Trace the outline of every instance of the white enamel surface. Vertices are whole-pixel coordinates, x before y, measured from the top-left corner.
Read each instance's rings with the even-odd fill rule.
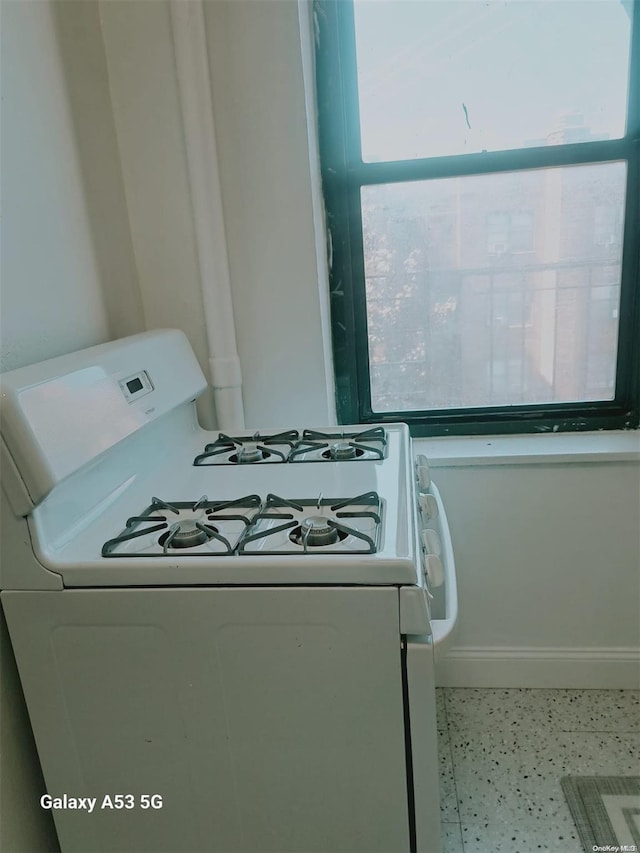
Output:
[[[45,568],[60,574],[66,587],[196,584],[392,584],[424,587],[416,522],[414,469],[408,428],[403,424],[386,425],[385,458],[337,461],[193,466],[193,461],[219,434],[199,428],[192,398],[205,382],[185,339],[179,332],[167,331],[141,335],[3,375],[4,432],[24,480],[35,485],[31,495],[52,486],[28,518],[35,555]],[[355,536],[328,547],[303,548],[290,541],[287,532],[270,550],[285,551],[281,554],[265,554],[267,540],[254,540],[238,553],[227,553],[216,540],[191,549],[163,549],[158,540],[165,529],[115,548],[108,557],[101,554],[104,543],[125,533],[127,518],[141,516],[155,497],[168,503],[192,503],[205,496],[208,501],[231,501],[254,494],[264,501],[270,493],[293,502],[335,504],[374,491],[380,500],[378,528],[369,519],[361,530],[376,540],[376,552],[367,554]],[[131,397],[122,393],[122,382],[144,371],[153,390]],[[347,425],[333,430],[311,424],[293,425],[302,437],[304,428],[337,435],[362,432],[363,426]],[[429,526],[434,527],[439,506],[433,490],[428,494]],[[235,546],[240,530],[228,530],[231,544]],[[265,435],[278,431],[268,428],[260,431]]]
[[[413,782],[415,799],[416,849],[419,853],[441,853],[439,797],[433,794],[439,791],[438,768],[433,758],[438,754],[435,694],[431,686],[434,680],[434,665],[432,645],[423,638],[415,637],[408,639],[406,650],[407,679],[410,686],[408,697],[408,719],[411,733]]]
[[[201,393],[206,383],[184,334],[173,329],[142,334],[123,340],[83,350],[3,374],[0,378],[2,436],[35,505],[68,476],[90,464],[102,454],[136,431]],[[124,394],[120,383],[143,370],[149,377],[153,390],[139,397]]]
[[[47,465],[52,486],[77,467],[90,460],[144,424],[147,419],[141,411],[129,405],[122,393],[119,384],[100,365],[75,371],[66,375],[18,391],[16,401],[22,420],[27,422],[31,428],[43,468]],[[76,417],[81,410],[82,418]]]
[[[54,817],[64,853],[103,853],[107,851],[228,853],[232,851],[395,853],[410,850],[402,673],[399,646],[398,589],[312,588],[276,589],[266,587],[225,589],[110,589],[2,594],[48,790],[96,797],[109,793],[159,793],[163,799],[162,810],[57,811]],[[433,674],[423,671],[429,682],[414,685],[423,694],[432,689]],[[433,748],[427,770],[438,766]],[[431,788],[430,803],[437,808],[436,788]]]
[[[388,427],[388,455],[385,460],[363,463],[353,462],[265,465],[192,466],[192,460],[218,435],[196,427],[193,413],[179,411],[172,417],[151,426],[153,437],[145,438],[148,427],[132,439],[111,450],[106,459],[94,468],[86,485],[81,474],[52,493],[30,516],[34,547],[42,564],[61,573],[67,586],[186,583],[417,583],[416,545],[411,518],[413,504],[408,430],[403,424]],[[336,501],[373,491],[382,497],[382,521],[377,553],[342,555],[319,549],[317,554],[270,556],[258,552],[231,556],[191,556],[102,558],[102,543],[122,533],[127,517],[141,514],[154,496],[166,501],[195,501],[205,494],[209,500],[233,500],[253,493],[265,498],[270,492],[291,500],[314,499],[320,495]],[[72,497],[91,483],[96,489],[95,499]],[[70,500],[76,501],[71,511]]]

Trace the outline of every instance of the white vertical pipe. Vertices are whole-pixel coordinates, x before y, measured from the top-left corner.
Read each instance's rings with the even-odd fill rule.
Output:
[[[219,428],[228,431],[244,428],[241,369],[237,349],[216,145],[204,17],[201,0],[169,0],[177,73],[186,147],[188,171],[195,226],[206,328],[209,350],[209,365]]]

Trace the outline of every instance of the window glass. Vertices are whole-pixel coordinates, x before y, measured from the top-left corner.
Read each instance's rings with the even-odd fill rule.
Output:
[[[434,0],[428,2],[357,0],[354,5],[362,152],[364,162],[410,159],[446,155],[523,148],[622,137],[625,132],[629,58],[631,3],[626,0]]]
[[[626,166],[624,161],[361,187],[369,358],[373,412],[384,412],[606,400],[614,398]]]

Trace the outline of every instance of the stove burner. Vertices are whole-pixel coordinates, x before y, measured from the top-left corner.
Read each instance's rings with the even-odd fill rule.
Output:
[[[268,457],[268,451],[265,451],[256,445],[241,445],[237,452],[229,457],[229,461],[233,463],[243,464],[259,462]]]
[[[254,494],[228,501],[209,501],[205,495],[195,502],[167,502],[155,497],[141,515],[128,518],[124,530],[117,536],[104,543],[101,553],[103,557],[149,556],[166,556],[177,550],[185,551],[184,556],[230,555],[235,553],[240,537],[250,525],[253,516],[261,503],[260,497]]]
[[[186,520],[174,524],[164,533],[158,538],[158,544],[167,548],[181,549],[195,547],[203,544],[210,539],[212,534],[218,534],[218,529],[210,525],[206,525],[194,520]]]
[[[193,462],[193,466],[210,465],[237,464],[257,464],[267,462],[286,462],[288,453],[299,438],[299,434],[295,429],[281,433],[264,436],[257,431],[252,436],[240,437],[233,437],[220,432],[215,441],[206,445],[203,453],[196,456]]]
[[[288,462],[306,462],[374,460],[383,459],[385,455],[387,441],[384,428],[376,427],[368,430],[357,432],[336,431],[332,433],[306,429],[303,432],[302,439],[297,442],[290,452],[288,458]]]
[[[325,499],[322,494],[316,499],[291,500],[269,493],[238,544],[237,554],[255,553],[268,554],[319,553],[323,550],[327,554],[346,553],[353,554],[376,553],[381,523],[381,502],[377,492],[368,492],[346,500]]]
[[[338,442],[330,446],[330,448],[322,453],[323,458],[330,459],[338,461],[354,459],[363,456],[365,451],[351,442]]]
[[[291,532],[290,537],[291,541],[298,545],[306,545],[312,547],[319,547],[333,544],[346,538],[348,534],[332,525],[330,521],[324,516],[311,516],[306,518]]]

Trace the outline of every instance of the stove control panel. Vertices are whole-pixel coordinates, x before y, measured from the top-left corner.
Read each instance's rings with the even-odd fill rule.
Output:
[[[146,370],[144,370],[120,380],[119,384],[122,391],[127,402],[131,403],[144,396],[154,390],[154,386]]]

